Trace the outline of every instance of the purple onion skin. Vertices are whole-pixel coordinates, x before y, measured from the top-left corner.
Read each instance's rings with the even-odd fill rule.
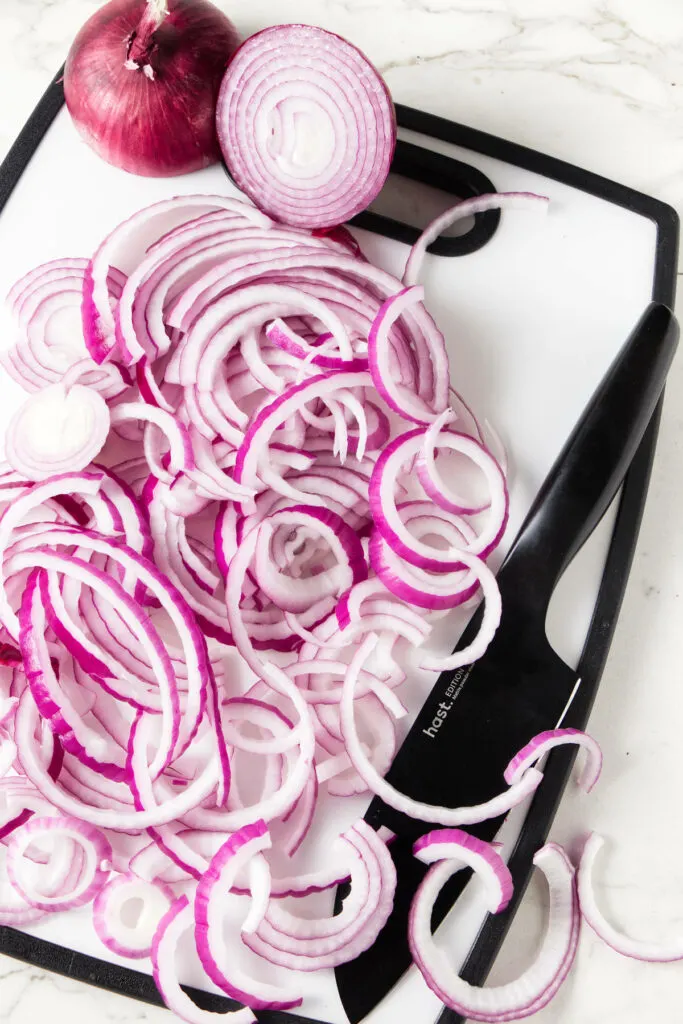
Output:
[[[174,176],[198,170],[216,162],[221,157],[214,123],[219,88],[227,63],[240,42],[237,31],[225,15],[207,0],[168,0],[169,13],[152,33],[139,29],[147,7],[146,0],[111,0],[88,20],[75,38],[65,64],[64,85],[66,104],[77,130],[92,149],[106,161],[130,173],[152,177]],[[139,59],[142,54],[155,73],[152,80],[140,68],[132,70],[124,67],[129,54]]]

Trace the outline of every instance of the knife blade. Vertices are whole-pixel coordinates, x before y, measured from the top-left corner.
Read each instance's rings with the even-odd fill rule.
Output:
[[[678,325],[670,309],[660,304],[650,303],[592,397],[539,492],[498,575],[503,608],[500,626],[485,655],[477,663],[440,675],[387,773],[388,782],[414,799],[450,806],[470,805],[488,800],[503,789],[503,772],[510,758],[536,733],[558,725],[577,686],[576,673],[553,651],[544,632],[547,607],[560,576],[595,528],[615,496],[658,402],[678,340]],[[389,847],[397,868],[398,882],[392,915],[372,947],[353,961],[335,969],[338,991],[351,1024],[361,1021],[392,988],[412,962],[407,942],[407,920],[411,900],[427,868],[411,856],[414,839],[434,827],[410,818],[374,798],[364,818],[375,828],[385,825],[397,835]],[[469,876],[461,871],[445,886],[435,906],[431,927],[437,928],[459,896]],[[502,822],[500,818],[468,827],[468,832],[492,841]],[[467,646],[477,632],[482,611],[478,611],[465,630],[457,648]],[[338,905],[346,892],[341,888],[338,895]]]

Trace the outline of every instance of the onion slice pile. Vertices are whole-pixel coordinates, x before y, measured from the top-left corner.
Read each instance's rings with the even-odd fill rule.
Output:
[[[91,903],[95,931],[106,950],[135,961],[150,957],[165,1002],[188,1022],[208,1019],[179,986],[176,951],[191,935],[204,976],[249,1009],[234,1019],[252,1020],[252,1010],[295,1008],[303,998],[302,974],[341,964],[370,947],[391,913],[397,877],[384,836],[371,830],[341,798],[372,792],[411,817],[450,827],[419,842],[417,855],[436,862],[418,899],[413,931],[429,974],[431,956],[420,931],[444,876],[466,861],[484,875],[496,910],[510,898],[510,879],[497,854],[455,828],[504,814],[534,792],[542,777],[535,762],[560,741],[588,746],[590,783],[599,773],[598,750],[586,736],[566,729],[536,737],[512,761],[496,795],[478,807],[444,808],[410,800],[383,779],[399,743],[397,723],[411,712],[401,684],[416,666],[436,671],[480,657],[496,631],[501,599],[487,560],[501,542],[509,515],[505,475],[463,402],[449,408],[449,372],[444,337],[423,303],[423,293],[367,261],[346,229],[323,234],[281,225],[247,203],[222,196],[196,195],[167,200],[137,212],[109,233],[89,260],[58,260],[24,276],[9,296],[21,334],[7,358],[30,393],[8,434],[0,484],[0,921],[18,925]],[[552,850],[541,855],[563,907],[523,1005],[513,987],[508,1011],[540,1005],[568,970],[576,937],[566,863]],[[441,658],[428,649],[436,619],[473,599],[485,601],[480,633],[467,650]],[[82,301],[80,331],[68,352],[59,351],[51,310],[74,312],[77,295]],[[316,815],[347,815],[336,844],[316,848]],[[319,96],[307,93],[304,107],[283,107],[305,131]],[[362,153],[355,170],[371,167],[378,188],[384,155]],[[347,879],[352,887],[339,916],[332,915],[334,887]],[[435,976],[448,998],[468,1001],[439,968]],[[372,91],[373,76],[362,70],[356,84]],[[389,107],[385,145],[394,145]],[[362,186],[349,179],[339,197]],[[349,67],[366,68],[354,50]]]

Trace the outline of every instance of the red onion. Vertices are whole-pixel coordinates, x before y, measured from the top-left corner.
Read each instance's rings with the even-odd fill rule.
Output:
[[[77,819],[64,817],[34,817],[14,833],[9,845],[6,867],[10,881],[17,891],[32,906],[45,911],[63,910],[83,906],[92,900],[105,881],[111,862],[111,848],[107,839],[94,828]],[[36,840],[50,842],[56,859],[61,852],[68,854],[65,863],[70,868],[74,862],[72,848],[76,845],[83,851],[83,865],[74,875],[70,870],[60,881],[57,893],[46,892],[27,877],[29,862],[25,852]],[[48,872],[53,867],[50,862],[47,867]]]
[[[234,181],[259,207],[279,221],[300,227],[322,229],[342,224],[367,207],[379,193],[389,173],[396,140],[396,121],[391,97],[381,77],[359,50],[338,36],[315,26],[281,24],[258,33],[242,44],[231,61],[221,87],[217,112],[218,135],[226,162]]]
[[[220,158],[214,122],[219,86],[229,59],[240,41],[230,21],[209,0],[111,0],[87,21],[74,41],[66,61],[64,83],[66,104],[76,127],[87,143],[106,161],[129,172],[147,176],[181,175],[207,166]]]
[[[78,372],[79,382],[99,391],[109,400],[126,389],[131,382],[120,368],[110,365],[100,368],[89,359],[87,346],[78,326],[88,261],[80,259],[63,259],[53,261],[26,274],[10,291],[7,301],[18,329],[18,339],[14,347],[1,353],[0,360],[9,374],[28,392],[40,391],[50,384],[64,384],[64,378]],[[104,288],[109,302],[119,300],[126,277],[116,268],[110,266]]]
[[[372,944],[387,920],[392,907],[396,881],[396,869],[384,842],[365,821],[360,821],[340,837],[339,845],[346,848],[346,856],[351,858],[350,878],[351,894],[338,915],[310,920],[302,918],[277,904],[270,906],[254,934],[246,937],[245,942],[254,951],[275,964],[304,971],[310,971],[334,966],[358,955]]]
[[[547,197],[529,193],[510,192],[477,196],[459,203],[439,216],[425,229],[417,243],[412,248],[404,270],[403,282],[407,289],[414,286],[417,282],[427,248],[449,227],[461,219],[491,210],[500,209],[534,209],[547,212],[549,202]]]

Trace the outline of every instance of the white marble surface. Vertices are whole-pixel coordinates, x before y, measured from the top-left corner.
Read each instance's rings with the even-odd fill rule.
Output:
[[[220,0],[244,34],[281,20],[314,22],[342,33],[363,48],[384,73],[396,99],[552,153],[662,198],[683,211],[683,4],[677,0],[291,0],[286,4],[272,0]],[[645,937],[672,936],[683,926],[683,823],[678,796],[683,780],[679,723],[683,718],[682,659],[683,534],[680,511],[683,506],[683,357],[678,357],[671,375],[653,480],[634,567],[611,654],[590,725],[607,758],[602,782],[589,799],[568,791],[553,829],[553,838],[571,847],[591,827],[614,840],[605,858],[601,898],[615,921]],[[649,965],[619,958],[584,928],[575,970],[554,1002],[534,1018],[540,1024],[633,1024],[683,1021],[683,964]],[[98,5],[94,0],[0,0],[0,158],[6,151],[61,61],[77,28]],[[49,1017],[53,1023],[169,1020],[163,1012],[0,958],[0,1021],[27,1024]],[[542,926],[543,892],[533,882],[492,979],[510,979],[523,967]]]

